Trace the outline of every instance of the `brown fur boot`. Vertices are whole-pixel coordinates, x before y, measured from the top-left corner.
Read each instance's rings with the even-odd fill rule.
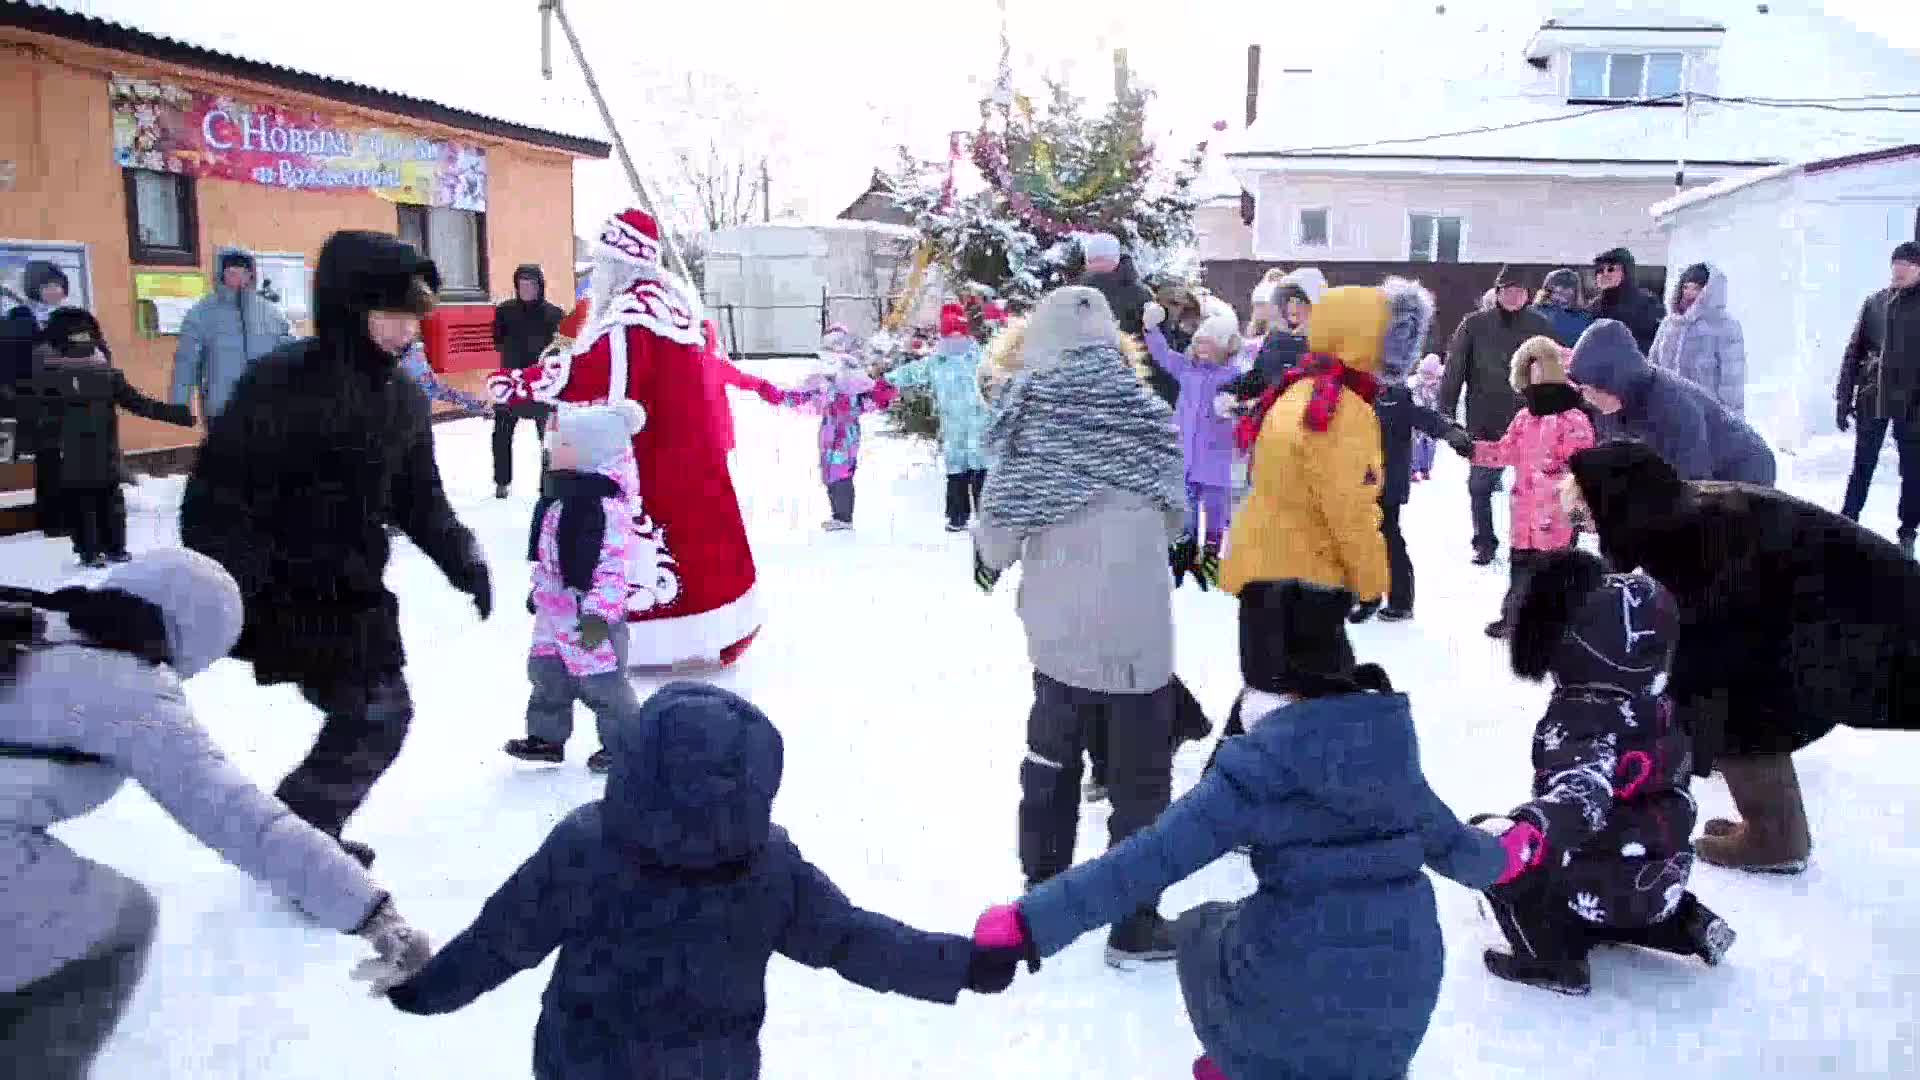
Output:
[[[1723,833],[1710,829],[1695,844],[1700,859],[1719,866],[1752,872],[1794,874],[1806,869],[1811,843],[1797,775],[1790,754],[1747,756],[1724,756],[1718,761],[1742,820]]]

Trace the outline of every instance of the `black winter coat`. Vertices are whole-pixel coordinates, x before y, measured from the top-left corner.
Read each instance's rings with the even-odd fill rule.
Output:
[[[1650,355],[1654,339],[1665,313],[1663,304],[1653,292],[1633,284],[1629,274],[1628,282],[1617,288],[1603,291],[1595,300],[1590,310],[1595,320],[1612,319],[1627,325],[1642,355]]]
[[[1120,330],[1136,338],[1144,334],[1144,316],[1146,305],[1154,299],[1152,291],[1143,284],[1130,266],[1124,265],[1114,270],[1084,273],[1076,284],[1097,290],[1106,298]],[[1151,389],[1171,406],[1178,402],[1179,388],[1176,378],[1148,359],[1147,381]]]
[[[1226,384],[1221,390],[1244,402],[1259,398],[1269,386],[1277,384],[1285,372],[1305,357],[1307,349],[1305,336],[1294,334],[1283,329],[1270,332],[1262,342],[1249,371]]]
[[[1673,596],[1643,575],[1607,575],[1601,561],[1582,551],[1552,552],[1532,571],[1515,613],[1511,649],[1515,673],[1534,679],[1550,674],[1555,687],[1532,739],[1532,798],[1508,814],[1513,820],[1531,822],[1545,834],[1546,852],[1538,873],[1559,877],[1577,915],[1595,925],[1638,928],[1671,916],[1683,897],[1690,870],[1695,809],[1688,792],[1691,765],[1690,736],[1677,725],[1671,701],[1659,692],[1679,635],[1679,615]]]
[[[1407,386],[1397,384],[1382,387],[1376,396],[1373,405],[1377,415],[1382,438],[1384,479],[1379,499],[1383,505],[1403,505],[1409,500],[1411,482],[1412,434],[1417,430],[1440,440],[1456,426],[1441,413],[1417,404]]]
[[[228,406],[212,419],[186,487],[180,512],[183,545],[215,558],[236,578],[246,603],[246,625],[232,656],[253,662],[257,682],[323,686],[335,680],[396,675],[404,665],[395,598],[384,586],[391,525],[409,538],[463,591],[484,580],[485,567],[474,539],[449,507],[436,465],[427,398],[417,384],[396,372],[396,360],[366,337],[365,316],[383,276],[429,264],[397,239],[369,233],[341,233],[323,248],[314,279],[315,337],[286,345],[255,362],[236,384]]]
[[[1525,341],[1535,336],[1555,337],[1554,327],[1547,318],[1529,307],[1513,313],[1497,308],[1468,314],[1457,327],[1447,347],[1438,411],[1449,418],[1456,416],[1463,389],[1466,396],[1466,427],[1476,439],[1495,440],[1503,436],[1522,402],[1511,384],[1513,355]]]
[[[18,401],[22,426],[34,428],[36,449],[54,452],[62,461],[58,479],[62,491],[97,491],[116,487],[123,480],[117,410],[123,408],[137,416],[190,428],[195,420],[188,406],[166,404],[140,392],[100,354],[88,359],[65,359],[44,346],[34,350],[34,373],[22,386]]]
[[[493,339],[504,369],[521,369],[534,365],[551,342],[566,314],[562,309],[546,300],[544,275],[538,266],[526,263],[517,269],[514,278],[516,295],[496,306],[493,327]],[[518,283],[523,277],[537,281],[539,289],[536,300],[527,303],[518,298]]]
[[[1838,723],[1857,728],[1920,730],[1920,567],[1890,542],[1830,511],[1763,486],[1715,481],[1684,482],[1650,447],[1634,442],[1611,442],[1573,455],[1570,465],[1608,561],[1617,569],[1642,568],[1675,595],[1683,622],[1668,691],[1696,736],[1695,765],[1703,775],[1716,752],[1744,755],[1793,752],[1819,739]]]
[[[1904,289],[1886,288],[1871,295],[1863,305],[1843,358],[1836,390],[1836,401],[1850,403],[1855,413],[1864,418],[1920,418],[1920,285]]]

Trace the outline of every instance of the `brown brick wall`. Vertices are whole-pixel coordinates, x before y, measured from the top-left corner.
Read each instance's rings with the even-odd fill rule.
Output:
[[[399,119],[275,88],[252,84],[0,28],[0,108],[0,161],[16,161],[16,189],[0,198],[0,237],[88,244],[96,311],[119,364],[136,386],[160,396],[170,385],[174,337],[144,338],[137,332],[122,177],[113,159],[108,72],[140,75],[316,110],[440,138],[454,138],[486,146],[489,161],[487,232],[490,292],[498,299],[509,295],[512,267],[527,261],[543,265],[563,308],[570,302],[572,251],[572,159],[564,153]],[[203,270],[209,268],[216,247],[233,243],[259,250],[306,252],[310,268],[326,235],[344,227],[396,231],[396,205],[369,194],[307,193],[209,179],[196,185]],[[142,452],[191,445],[199,433],[122,414],[121,437],[131,465],[138,467]],[[30,485],[24,469],[0,465],[0,491]],[[450,383],[478,392],[485,372],[450,376]]]

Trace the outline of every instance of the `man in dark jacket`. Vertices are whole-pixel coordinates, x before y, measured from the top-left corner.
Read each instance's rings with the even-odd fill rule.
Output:
[[[1146,305],[1154,299],[1153,292],[1141,281],[1131,258],[1122,254],[1118,240],[1109,233],[1087,235],[1081,241],[1084,269],[1076,284],[1096,289],[1106,298],[1121,331],[1138,339],[1145,333],[1144,316]],[[1148,383],[1159,397],[1172,406],[1178,398],[1178,384],[1172,375],[1149,361]]]
[[[503,368],[517,370],[536,365],[555,335],[566,313],[545,298],[545,281],[542,269],[536,264],[522,264],[514,273],[515,296],[496,306],[492,335]],[[540,439],[551,407],[532,402],[515,406],[496,406],[492,442],[493,475],[496,498],[506,498],[512,481],[512,447],[515,428],[519,419],[530,419]]]
[[[182,543],[219,561],[236,578],[245,602],[246,625],[232,655],[252,663],[259,684],[293,683],[326,717],[308,757],[282,783],[277,794],[300,818],[335,837],[400,751],[412,715],[395,598],[384,585],[391,527],[406,535],[487,618],[492,586],[480,548],[449,507],[435,462],[428,403],[418,385],[395,370],[434,299],[439,273],[416,249],[384,234],[344,230],[330,237],[320,252],[313,283],[315,337],[293,342],[256,361],[237,382],[225,409],[212,417],[185,490],[180,515]],[[342,843],[365,863],[374,855],[364,844]]]
[[[1476,440],[1499,440],[1522,404],[1511,383],[1512,356],[1524,342],[1535,336],[1554,336],[1553,323],[1529,306],[1527,285],[1516,272],[1502,266],[1494,283],[1495,302],[1492,308],[1471,313],[1462,320],[1448,343],[1438,411],[1447,418],[1455,418],[1463,390],[1466,394],[1466,429]],[[1473,560],[1476,565],[1491,564],[1499,545],[1491,502],[1505,470],[1471,465],[1468,482],[1473,529]]]
[[[1636,263],[1633,254],[1626,248],[1614,248],[1596,257],[1593,265],[1598,293],[1590,309],[1594,319],[1612,319],[1626,324],[1642,354],[1649,354],[1665,311],[1660,299],[1652,292],[1639,286],[1635,280]]]
[[[1856,522],[1866,499],[1885,436],[1891,426],[1899,453],[1901,482],[1898,510],[1899,543],[1909,556],[1914,553],[1916,532],[1920,532],[1920,243],[1909,241],[1896,246],[1891,256],[1892,280],[1890,286],[1867,297],[1843,357],[1836,393],[1836,422],[1842,433],[1857,421],[1855,457],[1841,513]]]
[[[42,331],[54,311],[66,305],[71,285],[64,271],[50,261],[32,260],[24,267],[22,283],[25,301],[8,310],[0,336],[0,396],[8,402],[7,414],[16,416],[16,455],[33,454],[34,467],[34,519],[42,534],[51,537],[69,535],[71,523],[65,518],[65,503],[59,496],[61,460],[58,443],[42,427],[49,418],[24,396],[35,367],[34,352]]]
[[[1602,319],[1583,334],[1574,349],[1570,375],[1590,405],[1608,417],[1611,429],[1630,439],[1646,443],[1677,471],[1683,480],[1722,480],[1773,486],[1777,467],[1772,450],[1752,427],[1721,405],[1708,391],[1673,374],[1653,368],[1637,348],[1626,326],[1616,321]]]

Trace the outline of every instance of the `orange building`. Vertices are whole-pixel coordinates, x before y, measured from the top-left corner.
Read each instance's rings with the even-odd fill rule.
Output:
[[[304,331],[307,282],[324,237],[346,227],[395,233],[424,248],[441,270],[448,316],[482,315],[456,306],[490,304],[509,295],[515,265],[537,263],[548,273],[550,299],[568,306],[574,257],[572,167],[576,158],[606,158],[608,145],[237,56],[66,11],[8,2],[0,10],[0,171],[0,306],[13,308],[25,259],[50,258],[73,278],[72,299],[96,312],[117,364],[144,393],[167,397],[177,341],[169,332],[194,298],[210,290],[217,250],[236,245],[259,255],[261,286]],[[121,437],[130,469],[169,472],[185,464],[200,433],[121,414]],[[0,463],[0,493],[31,487],[30,465]],[[467,370],[448,375],[452,384],[476,391],[485,371]]]

